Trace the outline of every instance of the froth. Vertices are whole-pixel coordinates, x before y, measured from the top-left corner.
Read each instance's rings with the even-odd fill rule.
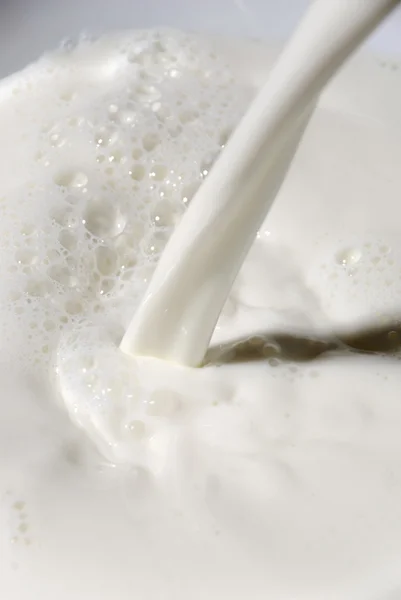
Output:
[[[60,333],[72,325],[76,327],[83,316],[90,322],[107,309],[120,324],[126,324],[145,288],[165,244],[206,173],[206,168],[217,156],[230,129],[244,110],[251,91],[236,88],[229,68],[210,43],[196,37],[170,31],[144,31],[66,44],[3,85],[2,126],[4,143],[22,147],[21,153],[11,150],[9,164],[14,161],[18,178],[10,171],[3,174],[2,221],[2,263],[6,281],[2,288],[1,308],[10,314],[1,324],[1,336],[27,366],[34,363],[45,367]],[[29,348],[18,333],[28,331]],[[6,91],[11,91],[12,103],[8,102]],[[30,103],[23,92],[28,89],[31,99]]]

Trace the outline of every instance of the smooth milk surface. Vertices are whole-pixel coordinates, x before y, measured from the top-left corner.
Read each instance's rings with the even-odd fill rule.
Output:
[[[150,359],[129,359],[117,347],[167,240],[268,71],[276,52],[255,43],[203,38],[167,31],[116,33],[48,54],[33,66],[3,82],[0,88],[0,212],[0,337],[1,414],[0,425],[0,596],[9,600],[54,599],[67,600],[186,599],[387,600],[401,599],[401,371],[398,353],[401,286],[400,198],[401,188],[401,72],[397,64],[363,56],[355,58],[324,95],[273,210],[260,231],[227,302],[214,337],[209,364],[201,369],[183,369]],[[380,353],[324,353],[306,338],[313,334],[324,350],[335,334],[363,349],[388,350]],[[233,349],[233,340],[249,340]],[[368,337],[365,328],[380,331]]]

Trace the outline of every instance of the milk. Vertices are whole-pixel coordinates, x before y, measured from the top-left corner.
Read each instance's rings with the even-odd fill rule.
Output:
[[[401,249],[399,238],[401,88],[398,64],[358,56],[327,90],[315,114],[286,181],[237,278],[212,339],[211,359],[204,369],[174,368],[160,360],[126,358],[119,350],[120,341],[168,239],[269,69],[276,52],[262,45],[161,31],[118,33],[52,53],[0,86],[2,139],[0,225],[2,271],[0,373],[3,391],[0,426],[0,593],[8,600],[54,599],[207,598],[257,599],[394,598],[400,593],[400,365],[398,354],[311,353],[308,338],[338,340],[372,326],[396,333],[401,287]]]

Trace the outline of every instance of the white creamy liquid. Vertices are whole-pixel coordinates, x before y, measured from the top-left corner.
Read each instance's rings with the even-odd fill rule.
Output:
[[[379,345],[397,347],[401,289],[400,195],[401,185],[401,74],[397,64],[356,57],[325,93],[274,207],[258,235],[220,318],[213,342],[221,364],[197,369],[174,368],[152,359],[131,360],[118,350],[118,345],[170,233],[266,74],[275,53],[257,44],[208,39],[167,32],[117,34],[51,54],[22,73],[4,81],[0,89],[2,145],[0,207],[1,327],[0,372],[2,387],[0,430],[0,597],[9,600],[111,600],[258,599],[287,600],[399,600],[401,596],[401,369],[398,355],[317,353],[302,336],[349,332],[368,326],[385,328]],[[216,346],[262,330],[264,341],[252,339],[225,360]],[[370,345],[359,333],[359,346]]]

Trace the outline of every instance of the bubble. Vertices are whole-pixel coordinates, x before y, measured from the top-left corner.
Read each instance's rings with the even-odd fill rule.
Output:
[[[131,178],[137,181],[141,181],[144,177],[146,172],[145,166],[139,163],[132,166],[130,173]]]
[[[76,299],[69,299],[65,302],[64,307],[66,312],[70,315],[77,315],[83,312],[83,305],[81,301]]]
[[[56,148],[58,147],[62,147],[66,142],[66,138],[59,132],[54,132],[49,135],[49,139],[51,146]]]
[[[143,154],[143,152],[141,148],[134,148],[131,153],[132,157],[136,160],[140,158]]]
[[[97,131],[95,135],[94,140],[97,146],[101,146],[101,147],[113,145],[117,141],[118,137],[118,133],[114,130],[109,128],[103,127]]]
[[[124,230],[126,223],[126,217],[119,208],[116,202],[106,198],[91,198],[88,202],[85,209],[83,223],[88,231],[98,238],[112,238],[117,236]]]
[[[96,250],[95,254],[96,256],[96,265],[98,270],[100,274],[105,275],[109,275],[114,274],[117,268],[117,263],[118,257],[116,252],[110,248],[106,246],[99,246]]]
[[[144,228],[143,224],[139,222],[135,222],[128,227],[123,234],[118,237],[115,243],[115,247],[119,253],[124,255],[131,250],[137,248],[144,235]]]
[[[143,252],[148,256],[154,256],[160,254],[163,250],[166,244],[168,239],[168,235],[164,232],[155,232],[150,235],[143,241],[142,248]]]
[[[70,272],[69,268],[63,265],[52,265],[47,272],[50,278],[56,282],[64,286],[69,287],[76,287],[78,283],[77,278]]]
[[[163,181],[166,177],[168,173],[168,168],[164,165],[160,164],[157,164],[153,165],[151,170],[149,174],[150,178],[156,181]]]
[[[160,99],[161,94],[159,90],[155,86],[151,85],[137,85],[133,97],[135,99],[139,99],[139,101],[145,102],[150,104],[156,100]]]
[[[164,200],[157,203],[154,207],[151,212],[151,220],[153,224],[157,227],[167,227],[171,226],[175,224],[177,219],[177,208],[175,204],[166,200]]]
[[[347,248],[337,253],[336,258],[336,262],[340,265],[345,267],[349,266],[353,266],[357,265],[360,261],[362,257],[362,251],[357,248]]]
[[[84,172],[80,171],[65,171],[67,172],[62,172],[56,175],[54,179],[55,183],[60,187],[81,188],[86,186],[88,182],[88,176]]]
[[[102,295],[106,295],[110,293],[113,289],[115,286],[115,282],[114,280],[110,278],[106,278],[106,279],[101,280],[99,287],[99,294]]]
[[[153,151],[160,143],[160,137],[155,133],[148,133],[143,136],[142,140],[142,144],[144,149],[149,152]]]
[[[77,239],[73,233],[69,230],[65,230],[60,231],[58,238],[60,243],[62,247],[70,251],[72,251],[76,249],[77,245]]]
[[[124,164],[127,162],[127,158],[128,158],[122,151],[118,150],[109,155],[109,161],[115,163],[120,164]]]
[[[178,411],[180,407],[180,396],[175,392],[168,390],[159,390],[152,392],[147,402],[147,407],[146,411],[149,416],[156,416],[167,417],[172,415]]]

